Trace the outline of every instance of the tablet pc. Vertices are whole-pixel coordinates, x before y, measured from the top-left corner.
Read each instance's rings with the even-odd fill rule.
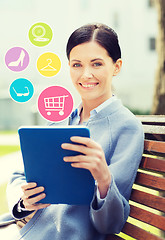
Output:
[[[66,127],[21,127],[18,131],[20,139],[20,143],[22,154],[24,166],[25,174],[27,182],[36,182],[38,186],[44,186],[46,195],[46,197],[39,202],[43,203],[58,204],[85,205],[89,205],[93,197],[94,191],[95,182],[89,170],[76,168],[72,167],[71,164],[63,161],[64,156],[74,156],[80,153],[60,148],[62,143],[71,143],[70,137],[75,136],[90,137],[89,128],[77,126],[76,127],[68,126]]]

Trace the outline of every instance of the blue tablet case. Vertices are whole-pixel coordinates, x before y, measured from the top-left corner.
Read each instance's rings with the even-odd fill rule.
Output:
[[[91,137],[88,128],[78,126],[76,127],[23,127],[18,130],[25,171],[25,174],[27,182],[36,182],[38,186],[44,186],[45,188],[46,197],[39,202],[44,203],[59,204],[84,205],[89,205],[93,197],[94,191],[95,182],[89,170],[76,168],[72,167],[70,163],[63,162],[63,156],[74,156],[81,153],[62,149],[61,146],[62,143],[71,143],[70,137],[74,136]]]

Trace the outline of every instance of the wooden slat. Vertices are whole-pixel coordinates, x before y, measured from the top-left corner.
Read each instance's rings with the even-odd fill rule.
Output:
[[[152,115],[146,116],[137,116],[138,119],[143,123],[143,127],[146,139],[144,146],[144,153],[150,153],[164,158],[165,154],[165,115],[158,116]],[[165,198],[161,196],[156,196],[149,193],[134,189],[133,188],[131,196],[131,200],[138,203],[160,211],[165,213]],[[165,217],[161,215],[158,215],[148,211],[136,206],[131,205],[130,216],[140,221],[144,222],[157,228],[165,232]],[[165,179],[162,177],[160,177],[141,172],[138,172],[137,177],[135,183],[143,186],[161,191],[165,190]],[[148,232],[143,229],[132,224],[127,222],[124,227],[122,232],[138,240],[146,239],[153,240],[164,239],[154,235]],[[161,157],[154,158],[147,156],[143,156],[140,164],[140,168],[142,169],[159,172],[160,173],[165,173],[165,159],[159,158]],[[107,240],[114,239],[114,240],[123,239],[118,236],[113,235],[109,235]]]
[[[123,238],[116,235],[108,234],[110,235],[107,235],[105,240],[125,240]]]
[[[152,152],[165,153],[165,142],[158,141],[146,140],[144,142],[144,150],[148,150],[146,151]]]
[[[154,226],[161,230],[165,231],[165,217],[160,215],[155,214],[140,208],[135,206],[131,205],[130,216],[136,219],[146,223],[150,225]]]
[[[135,238],[137,240],[149,239],[152,240],[163,240],[163,238],[156,236],[152,234],[151,233],[144,230],[136,226],[132,225],[132,224],[127,222],[124,226],[124,227],[122,231],[124,233],[130,236]]]
[[[145,192],[134,189],[132,191],[131,198],[130,198],[131,200],[144,205],[160,211],[165,212],[165,198],[160,196],[156,196]]]
[[[144,173],[138,172],[136,178],[136,184],[137,184],[147,187],[158,190],[165,191],[165,178],[161,177],[159,177],[151,175]]]
[[[165,133],[165,126],[157,126],[153,125],[155,126],[151,125],[147,125],[143,124],[143,127],[144,133],[157,134],[159,134],[164,135]]]
[[[165,115],[137,115],[136,117],[143,123],[153,125],[151,124],[161,125],[165,125]]]
[[[161,159],[146,157],[143,156],[140,164],[140,168],[144,169],[157,171],[161,172],[165,172],[165,160]]]

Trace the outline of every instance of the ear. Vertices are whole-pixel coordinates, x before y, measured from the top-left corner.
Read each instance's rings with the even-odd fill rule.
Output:
[[[120,58],[115,62],[114,67],[115,68],[114,71],[113,76],[119,75],[117,74],[120,72],[122,65],[122,59]]]

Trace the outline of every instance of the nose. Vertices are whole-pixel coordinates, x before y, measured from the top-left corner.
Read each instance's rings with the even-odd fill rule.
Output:
[[[82,75],[82,78],[87,79],[93,78],[93,74],[90,68],[85,68]]]

